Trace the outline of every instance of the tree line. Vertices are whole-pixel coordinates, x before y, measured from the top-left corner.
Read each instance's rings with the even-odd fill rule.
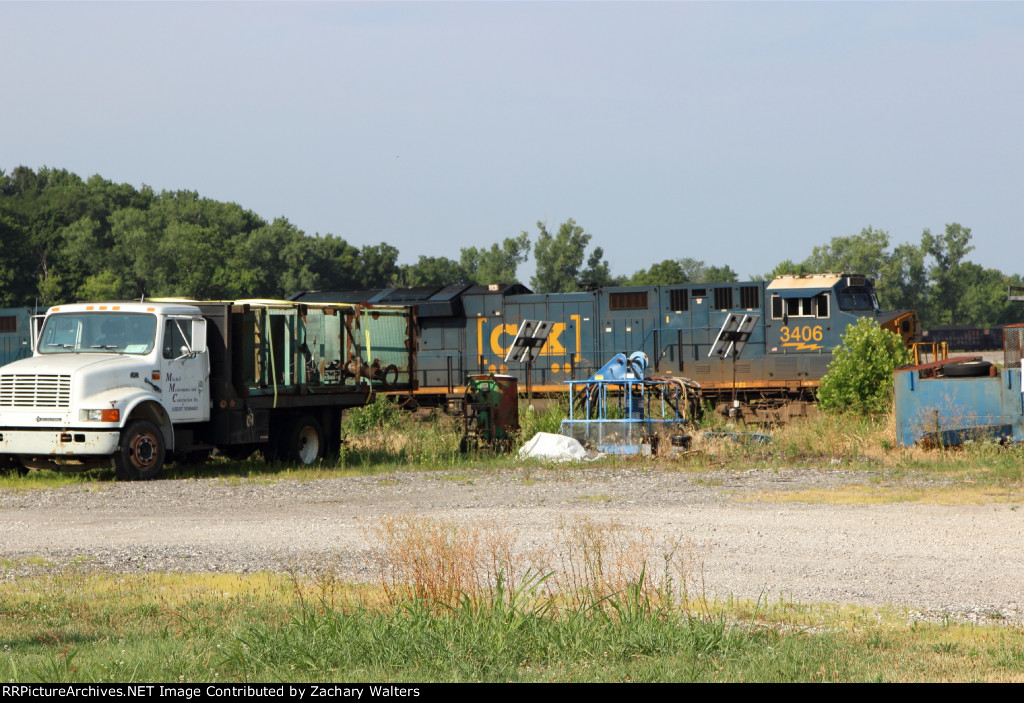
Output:
[[[517,270],[532,254],[537,271],[527,284],[536,292],[566,292],[607,285],[662,285],[739,280],[735,270],[686,257],[662,260],[627,276],[614,276],[600,246],[591,247],[593,237],[571,218],[552,231],[545,223],[486,247],[463,247],[458,258],[420,256],[414,264],[398,264],[399,250],[386,243],[356,246],[333,234],[308,236],[283,217],[269,222],[237,204],[205,199],[193,191],[161,191],[112,182],[96,175],[84,180],[68,170],[19,166],[8,173],[0,169],[0,306],[46,306],[66,301],[178,296],[200,299],[282,298],[302,289],[345,289],[519,282]],[[1008,276],[969,261],[971,230],[953,223],[937,236],[924,229],[920,243],[890,247],[889,233],[869,227],[854,235],[834,238],[801,261],[785,260],[768,272],[750,278],[763,279],[782,274],[847,270],[874,277],[883,308],[916,308],[926,327],[944,324],[987,326],[1020,319],[1018,308],[1006,301],[1006,286],[1023,284],[1019,275]]]

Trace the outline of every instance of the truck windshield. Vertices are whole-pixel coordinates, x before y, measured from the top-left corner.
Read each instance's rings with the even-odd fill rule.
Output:
[[[80,352],[110,352],[145,355],[153,349],[156,325],[156,319],[154,315],[105,312],[64,313],[48,316],[40,336],[39,353],[46,354]]]

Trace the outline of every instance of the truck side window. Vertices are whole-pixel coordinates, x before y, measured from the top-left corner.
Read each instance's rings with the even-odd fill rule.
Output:
[[[164,359],[174,359],[179,357],[183,346],[191,347],[191,321],[186,319],[172,319],[166,320],[162,354]]]

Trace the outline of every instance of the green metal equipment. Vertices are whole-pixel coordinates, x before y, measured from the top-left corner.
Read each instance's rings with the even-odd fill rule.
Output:
[[[510,451],[513,445],[513,436],[519,430],[518,387],[516,377],[507,375],[478,374],[468,376],[464,404],[464,435],[459,445],[464,453],[471,448],[487,447],[493,451]]]

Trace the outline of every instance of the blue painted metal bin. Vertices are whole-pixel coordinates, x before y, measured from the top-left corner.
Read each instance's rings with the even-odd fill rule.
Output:
[[[955,446],[971,440],[996,439],[1015,442],[1024,441],[1024,398],[1021,391],[1021,372],[1018,367],[998,371],[992,366],[989,374],[975,377],[944,375],[944,368],[978,361],[951,359],[947,361],[901,368],[894,372],[894,396],[897,439],[899,446],[911,446],[916,443],[941,446]]]

